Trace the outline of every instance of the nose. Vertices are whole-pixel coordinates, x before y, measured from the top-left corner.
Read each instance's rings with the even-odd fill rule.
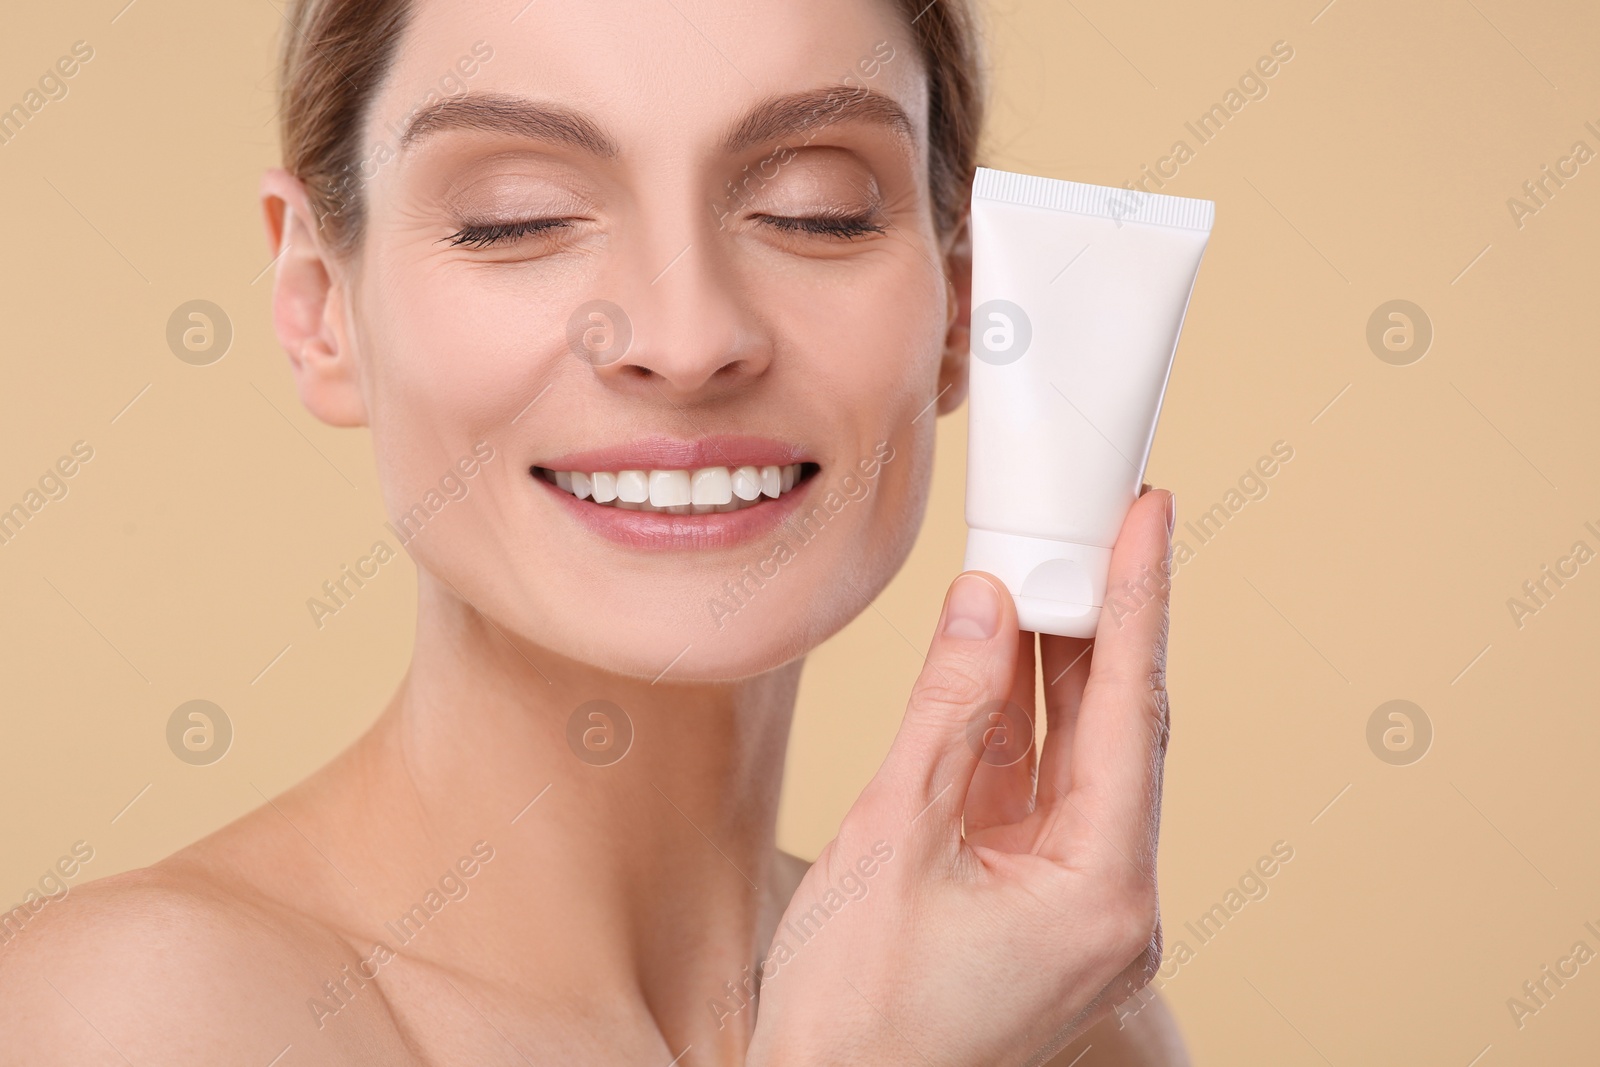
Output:
[[[574,333],[601,342],[589,359],[597,375],[612,388],[684,402],[705,401],[745,387],[765,373],[771,362],[771,340],[746,302],[736,274],[709,236],[698,234],[667,244],[651,241],[620,255],[611,274],[621,299],[577,322]]]

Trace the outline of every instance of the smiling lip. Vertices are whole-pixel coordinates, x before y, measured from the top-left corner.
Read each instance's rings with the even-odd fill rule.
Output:
[[[762,497],[759,504],[734,511],[681,514],[628,510],[581,499],[530,469],[530,479],[555,496],[557,504],[588,530],[624,547],[649,551],[702,551],[733,547],[770,532],[791,516],[809,494],[820,468],[800,446],[754,436],[718,435],[694,440],[657,436],[642,438],[623,445],[566,454],[539,461],[531,467],[555,471],[688,470],[711,466],[780,466],[803,463],[801,479],[775,499]]]
[[[810,461],[810,457],[802,447],[768,438],[744,435],[716,435],[690,440],[657,435],[637,439],[627,444],[572,453],[536,461],[533,465],[556,471],[597,471],[695,469],[711,466],[779,466]]]

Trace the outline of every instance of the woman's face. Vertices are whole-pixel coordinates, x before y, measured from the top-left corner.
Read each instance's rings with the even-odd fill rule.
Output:
[[[964,392],[964,359],[944,356],[956,300],[929,205],[925,68],[892,5],[845,0],[564,0],[560,3],[420,0],[373,106],[354,186],[366,204],[366,229],[340,296],[348,310],[344,344],[373,438],[392,533],[428,572],[504,630],[578,661],[645,678],[727,681],[770,669],[806,652],[858,614],[906,559],[924,510],[937,416]]]

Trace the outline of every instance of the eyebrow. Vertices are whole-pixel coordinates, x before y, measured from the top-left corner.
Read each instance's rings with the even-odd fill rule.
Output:
[[[431,135],[448,129],[468,129],[511,134],[529,139],[568,145],[604,158],[615,158],[620,149],[594,122],[579,112],[561,105],[543,104],[505,94],[473,93],[440,101],[419,111],[411,120],[400,140],[402,152]]]
[[[399,142],[402,152],[432,135],[446,130],[463,129],[502,133],[574,148],[610,160],[620,155],[619,145],[586,115],[562,105],[542,103],[511,95],[479,92],[442,100],[415,113]],[[771,97],[758,104],[729,127],[721,146],[730,155],[796,135],[811,134],[844,118],[879,126],[909,145],[914,142],[915,126],[905,110],[890,96],[864,86],[837,85]]]
[[[773,97],[755,106],[731,128],[723,142],[724,150],[733,154],[800,134],[810,134],[846,117],[882,127],[908,144],[914,142],[915,126],[905,111],[892,97],[864,86],[833,85],[828,87]]]

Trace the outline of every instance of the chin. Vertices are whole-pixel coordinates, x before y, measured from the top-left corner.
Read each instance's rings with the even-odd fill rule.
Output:
[[[889,580],[893,569],[883,569],[876,575],[853,575],[850,581],[859,594],[838,580],[839,569],[819,558],[815,574],[784,573],[760,589],[729,614],[716,617],[706,603],[706,583],[692,583],[677,594],[667,589],[647,598],[636,590],[587,597],[588,605],[616,604],[615,610],[576,609],[555,603],[514,628],[532,644],[594,669],[658,684],[732,683],[765,674],[799,660],[850,622]],[[548,626],[549,619],[563,620],[559,627]]]

